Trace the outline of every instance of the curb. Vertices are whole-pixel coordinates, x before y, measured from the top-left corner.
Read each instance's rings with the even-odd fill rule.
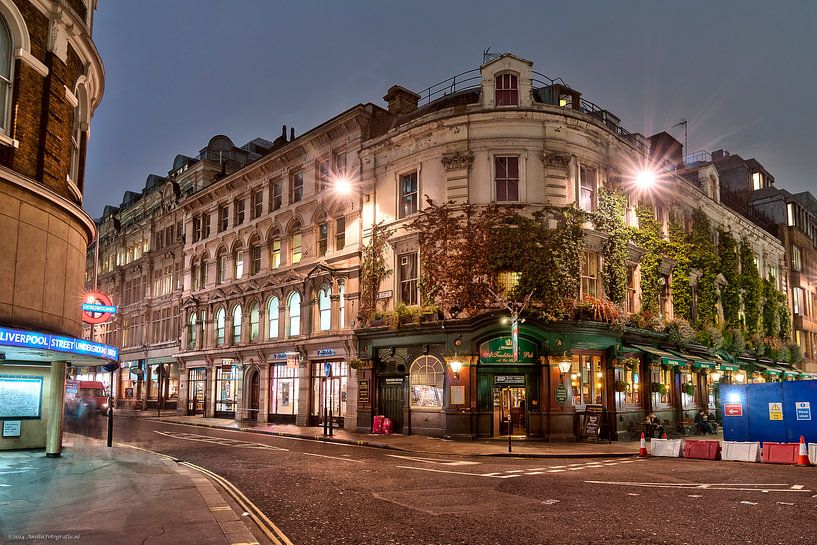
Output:
[[[284,432],[261,430],[251,427],[232,427],[202,423],[179,422],[165,419],[154,417],[138,417],[143,420],[200,427],[204,428],[237,431],[249,433],[314,441],[367,447],[408,453],[445,456],[449,455],[483,457],[520,458],[560,459],[587,458],[626,458],[637,457],[632,453],[599,453],[595,452],[585,453],[574,452],[556,453],[510,453],[506,452],[490,453],[457,453],[410,449],[383,443],[365,440],[358,440]]]

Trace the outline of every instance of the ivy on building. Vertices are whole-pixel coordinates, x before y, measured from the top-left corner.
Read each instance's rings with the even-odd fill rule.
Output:
[[[744,320],[747,333],[751,335],[760,333],[760,325],[762,285],[760,276],[752,249],[751,245],[747,239],[743,238],[740,244],[740,257],[741,267],[740,282],[743,298]]]
[[[730,231],[721,228],[718,232],[718,251],[720,262],[720,272],[727,283],[721,287],[721,299],[724,322],[727,327],[737,327],[740,323],[740,313],[741,292],[739,262],[737,242]]]
[[[376,309],[377,297],[381,284],[392,272],[386,260],[385,251],[391,232],[380,223],[373,226],[370,243],[362,248],[361,255],[360,292],[360,313],[365,322],[370,322]]]
[[[661,227],[656,219],[653,207],[647,204],[639,204],[636,209],[636,214],[638,221],[638,227],[634,232],[633,237],[636,244],[642,248],[645,252],[642,257],[640,267],[641,308],[644,314],[658,315],[659,297],[662,290],[660,268],[664,245],[661,234]]]
[[[603,263],[602,272],[605,295],[616,304],[623,305],[627,294],[628,258],[628,245],[631,234],[625,222],[625,216],[627,204],[627,196],[616,190],[609,190],[602,188],[598,194],[598,210],[593,218],[596,229],[608,235],[603,248]]]

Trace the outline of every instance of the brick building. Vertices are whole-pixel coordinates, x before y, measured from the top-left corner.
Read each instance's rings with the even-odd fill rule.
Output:
[[[105,73],[91,37],[96,0],[0,0],[0,227],[3,233],[0,250],[4,258],[0,267],[0,362],[0,387],[10,389],[13,383],[35,385],[19,395],[34,402],[38,381],[42,392],[39,414],[22,416],[20,436],[0,439],[0,449],[46,446],[48,454],[59,454],[61,441],[61,419],[66,363],[105,362],[82,354],[92,345],[79,343],[86,247],[97,233],[92,219],[83,211],[84,165],[91,117],[102,97]],[[1,414],[0,418],[12,419],[21,415]],[[31,351],[32,343],[45,350]]]

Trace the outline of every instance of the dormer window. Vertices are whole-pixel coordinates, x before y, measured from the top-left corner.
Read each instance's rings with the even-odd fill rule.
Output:
[[[495,102],[497,106],[518,106],[518,84],[517,75],[507,73],[505,74],[501,74],[496,77],[495,98]]]

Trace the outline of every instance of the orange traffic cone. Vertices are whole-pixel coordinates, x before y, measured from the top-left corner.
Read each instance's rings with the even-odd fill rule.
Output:
[[[638,456],[641,457],[647,457],[648,453],[647,452],[644,432],[641,433],[640,442],[639,452]]]
[[[796,466],[805,466],[807,467],[811,465],[808,455],[807,448],[804,437],[801,434],[800,438],[799,451]]]

